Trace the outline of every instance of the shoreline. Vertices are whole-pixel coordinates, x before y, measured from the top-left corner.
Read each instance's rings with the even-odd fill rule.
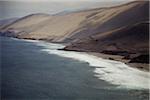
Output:
[[[117,86],[118,88],[135,89],[141,90],[142,89],[149,89],[148,80],[149,82],[149,73],[145,71],[142,71],[138,69],[130,67],[124,63],[119,61],[112,60],[106,59],[104,59],[101,57],[96,56],[92,54],[90,54],[86,52],[67,51],[57,49],[61,49],[60,44],[46,43],[48,44],[38,43],[36,44],[45,47],[40,51],[44,52],[48,52],[46,53],[51,54],[57,55],[61,57],[69,58],[80,61],[88,63],[92,68],[95,68],[93,72],[94,72],[94,76],[101,80],[103,80],[107,82]],[[55,45],[55,47],[52,46]]]
[[[149,72],[150,67],[150,63],[146,63],[134,62],[131,63],[131,61],[130,63],[131,59],[125,59],[124,60],[125,56],[117,55],[118,54],[115,55],[103,53],[92,51],[88,50],[84,50],[83,48],[83,50],[78,48],[79,49],[70,49],[62,48],[64,49],[60,49],[58,50],[70,51],[79,52],[83,52],[99,57],[105,59],[114,61],[118,61],[124,63],[133,68],[143,71]]]
[[[91,66],[87,63],[71,59],[71,58],[60,57],[57,55],[50,54],[42,51],[45,47],[40,47],[34,44],[43,44],[46,42],[22,41],[24,40],[11,39],[5,40],[8,38],[4,39],[1,39],[5,41],[2,43],[6,44],[9,43],[9,45],[13,48],[6,52],[16,52],[11,50],[18,50],[15,48],[27,49],[23,51],[22,56],[16,57],[16,59],[18,59],[23,58],[21,60],[26,62],[28,64],[32,59],[32,57],[35,57],[34,55],[37,55],[34,61],[37,61],[37,64],[33,64],[36,65],[32,67],[32,64],[30,64],[26,66],[25,67],[23,63],[20,63],[20,65],[17,64],[18,68],[21,68],[15,71],[17,71],[17,75],[19,73],[21,73],[20,69],[23,69],[18,66],[23,65],[24,69],[23,70],[28,73],[27,74],[25,72],[22,76],[24,77],[28,74],[28,76],[34,77],[32,78],[29,77],[30,80],[31,79],[30,83],[36,82],[38,83],[40,82],[32,79],[35,78],[37,78],[38,80],[37,74],[38,76],[45,75],[41,77],[40,76],[41,80],[48,78],[47,79],[47,80],[41,83],[40,84],[42,88],[37,89],[40,90],[38,91],[43,90],[43,89],[42,85],[48,82],[48,88],[50,83],[50,87],[51,86],[50,88],[59,85],[60,87],[64,86],[63,83],[67,85],[65,85],[66,87],[69,83],[69,86],[74,88],[76,91],[76,87],[80,86],[79,89],[83,90],[83,86],[90,91],[92,87],[92,89],[96,90],[95,93],[94,92],[95,91],[90,92],[89,94],[94,93],[94,98],[96,92],[99,99],[99,91],[100,92],[106,90],[105,92],[106,92],[111,95],[117,95],[121,97],[125,94],[125,98],[127,94],[128,95],[132,97],[136,97],[138,96],[144,98],[148,98],[148,89],[129,87],[126,86],[126,87],[121,86],[112,84],[112,85],[108,82],[104,80],[102,80],[98,77],[96,77],[97,73],[95,73],[95,69],[99,67],[97,67]],[[48,80],[50,78],[56,82],[52,82]],[[72,92],[72,88],[69,88],[68,93],[70,93],[69,91],[71,90]],[[36,52],[27,52],[31,50],[33,50]],[[28,58],[29,56],[29,61],[26,60],[26,56]],[[17,84],[22,84],[24,87],[24,82],[23,85],[21,80],[21,82]],[[30,66],[32,70],[29,74]],[[9,78],[13,81],[13,76]],[[47,44],[48,48],[53,46],[48,45]],[[56,78],[52,77],[50,76],[56,76]],[[65,89],[59,88],[63,91]],[[103,71],[103,67],[98,69],[102,69]],[[46,92],[47,90],[46,88],[44,91]],[[115,94],[112,94],[112,92],[115,92]],[[16,83],[17,81],[18,80],[14,80]],[[30,82],[26,81],[27,84]],[[25,79],[29,80],[26,77]],[[62,80],[64,77],[65,80]],[[52,83],[57,83],[55,84],[51,84]],[[15,73],[13,74],[17,76]],[[20,79],[24,79],[25,78],[22,78]],[[7,49],[6,47],[5,51]],[[7,53],[6,53],[6,54],[10,55]],[[41,58],[42,60],[42,61],[40,60]],[[52,64],[53,62],[54,64],[54,65]],[[11,66],[10,69],[12,69]],[[107,73],[109,71],[108,69]],[[39,86],[40,85],[36,86],[39,87]],[[14,93],[12,92],[11,92],[12,94]],[[17,56],[17,51],[16,54]],[[8,66],[9,68],[9,63]],[[35,74],[32,73],[37,73]],[[65,79],[66,78],[67,76],[67,79]],[[74,80],[72,81],[69,80]],[[34,84],[33,87],[34,89]],[[44,59],[44,63],[43,61]],[[46,67],[45,66],[46,63]],[[52,75],[51,73],[52,71]]]
[[[94,56],[96,56],[107,60],[108,59],[109,60],[118,61],[126,64],[130,67],[135,68],[139,70],[149,72],[150,66],[150,64],[142,63],[129,63],[130,60],[124,59],[123,60],[124,56],[118,55],[114,55],[102,53],[87,51],[86,50],[84,51],[80,50],[82,51],[78,50],[72,50],[64,49],[66,46],[65,43],[60,43],[48,41],[43,39],[43,40],[31,38],[24,38],[10,37],[16,39],[28,40],[31,41],[29,40],[34,41],[41,41],[49,43],[60,44],[61,44],[65,45],[65,47],[61,49],[57,49],[59,50],[68,51],[78,52],[82,52],[90,54]],[[66,44],[68,44],[67,42]]]
[[[104,59],[96,54],[95,55],[88,52],[81,52],[71,51],[57,50],[62,48],[66,45],[60,44],[56,44],[48,42],[43,41],[39,41],[35,42],[37,40],[29,41],[27,40],[29,42],[33,42],[36,45],[44,47],[45,48],[41,49],[41,52],[47,52],[48,54],[52,54],[67,58],[69,58],[80,61],[88,63],[92,68],[96,68],[93,71],[95,77],[96,77],[101,80],[105,80],[107,82],[115,85],[119,87],[117,88],[135,89],[141,90],[149,89],[148,80],[149,82],[149,74],[148,72],[139,70],[140,69],[133,68],[127,65],[126,64],[119,61],[112,60],[106,59]],[[21,39],[24,41],[27,41],[25,40],[27,39]],[[18,40],[20,40],[19,38]]]
[[[125,56],[115,55],[111,55],[102,53],[90,52],[86,52],[88,53],[98,57],[110,60],[117,61],[124,63],[130,67],[135,68],[139,70],[149,72],[149,68],[150,64],[140,63],[129,63],[130,60],[124,59],[122,58]]]

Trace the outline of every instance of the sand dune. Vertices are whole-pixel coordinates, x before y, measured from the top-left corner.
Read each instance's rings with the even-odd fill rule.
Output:
[[[16,37],[21,38],[43,39],[56,42],[65,41],[74,41],[77,39],[86,37],[97,33],[104,32],[129,24],[139,21],[148,19],[142,14],[141,13],[144,9],[145,11],[145,6],[148,5],[144,2],[133,2],[131,3],[130,3],[115,7],[111,7],[94,9],[69,13],[62,15],[55,15],[51,16],[46,14],[35,14],[29,15],[18,20],[6,26],[1,30],[1,34],[6,35],[12,34]],[[136,16],[132,16],[136,14],[138,16],[136,17],[140,16],[140,18],[133,18]]]
[[[29,15],[17,20],[6,26],[0,29],[0,35],[7,36],[11,36],[19,38],[43,40],[53,42],[64,42],[69,44],[68,46],[63,49],[65,50],[88,51],[96,52],[100,52],[110,54],[117,54],[125,56],[127,58],[131,58],[127,56],[132,56],[131,54],[141,55],[145,54],[148,55],[149,47],[148,43],[149,41],[148,37],[149,31],[148,32],[149,24],[149,2],[147,1],[134,1],[136,2],[132,2],[118,6],[112,7],[107,7],[88,10],[79,11],[62,14],[51,15],[45,14],[35,14]]]

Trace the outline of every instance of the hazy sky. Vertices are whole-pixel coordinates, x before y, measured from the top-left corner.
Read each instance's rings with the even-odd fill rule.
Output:
[[[85,9],[96,8],[109,6],[120,5],[120,4],[132,1],[134,0],[0,0],[0,19],[5,19],[9,18],[20,17],[35,13],[41,13],[54,14],[60,12],[67,11],[71,11]]]

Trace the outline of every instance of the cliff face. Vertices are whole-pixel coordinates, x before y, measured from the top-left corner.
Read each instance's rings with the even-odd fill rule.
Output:
[[[92,34],[76,41],[66,47],[65,50],[87,51],[89,51],[100,52],[110,54],[115,54],[120,55],[127,56],[131,54],[148,54],[149,48],[149,3],[147,2],[133,2],[135,3],[131,3],[117,7],[113,8],[106,9],[111,11],[113,9],[118,12],[119,11],[121,10],[122,12],[118,14],[106,21],[102,23],[96,25],[96,26],[93,30],[89,28],[83,32],[82,31],[76,34],[72,37],[77,36],[80,34],[79,36],[82,37],[83,34],[88,34],[88,32],[91,32]],[[127,10],[122,11],[123,7],[127,7],[129,9]],[[101,19],[103,21],[102,17],[98,18]],[[119,9],[118,11],[115,9]]]
[[[147,1],[136,1],[129,3],[114,7],[101,8],[83,11],[74,12],[61,15],[33,14],[22,18],[15,21],[10,24],[5,26],[0,29],[0,34],[4,36],[11,36],[19,38],[33,39],[48,40],[46,41],[57,42],[65,42],[69,44],[65,49],[66,50],[90,51],[107,53],[111,53],[125,55],[129,53],[147,53],[148,51],[148,41],[149,13],[149,2]]]
[[[20,38],[38,39],[42,39],[51,41],[56,42],[70,42],[80,40],[83,38],[87,38],[87,37],[106,32],[119,28],[129,25],[134,24],[138,22],[148,20],[148,12],[145,10],[148,10],[148,2],[140,2],[136,1],[138,2],[134,2],[126,4],[120,6],[104,8],[95,9],[83,11],[69,13],[61,15],[55,15],[51,16],[46,14],[33,14],[22,18],[8,25],[7,25],[0,30],[1,34],[1,35],[12,36]]]
[[[96,12],[94,11],[88,11],[86,12],[81,12],[71,13],[64,15],[53,15],[53,16],[42,14],[35,14],[24,17],[6,26],[1,29],[1,35],[9,36],[13,36],[19,38],[37,39],[50,40],[48,41],[58,42],[63,41],[66,37],[67,39],[68,35],[72,34],[74,30],[78,29],[81,23],[85,20],[87,15],[88,15],[92,12]]]
[[[118,54],[122,52],[122,54],[129,53],[148,53],[149,43],[149,23],[147,22],[142,22],[144,23],[140,23],[133,25],[122,28],[117,29],[112,31],[107,32],[98,34],[90,37],[83,40],[78,41],[74,43],[71,43],[73,44],[68,46],[64,49],[70,50],[85,51],[92,51],[96,52],[111,53],[111,51],[115,53],[114,54],[118,52]]]
[[[102,34],[106,32],[111,31],[124,27],[131,25],[133,25],[140,22],[144,21],[148,21],[148,17],[149,15],[148,11],[149,7],[149,3],[147,2],[132,2],[127,4],[115,7],[106,8],[102,9],[100,9],[96,12],[93,13],[88,16],[87,16],[86,20],[82,22],[82,24],[74,33],[74,34],[70,37],[74,39],[78,37],[82,38],[83,37],[92,36],[98,34]]]

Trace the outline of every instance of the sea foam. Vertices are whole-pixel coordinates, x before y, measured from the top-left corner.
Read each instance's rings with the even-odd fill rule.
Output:
[[[39,42],[35,44],[38,45],[45,47],[43,48],[46,48],[41,50],[50,54],[55,54],[59,56],[70,58],[81,61],[86,62],[88,62],[90,66],[95,67],[94,74],[95,72],[95,76],[102,80],[104,80],[110,83],[118,86],[118,88],[122,88],[139,89],[149,89],[149,72],[142,71],[134,68],[130,67],[127,65],[121,62],[110,60],[103,59],[99,57],[92,55],[87,54],[89,53],[81,52],[65,51],[56,49],[60,49],[64,47],[64,45],[58,44],[49,43],[45,42]]]

